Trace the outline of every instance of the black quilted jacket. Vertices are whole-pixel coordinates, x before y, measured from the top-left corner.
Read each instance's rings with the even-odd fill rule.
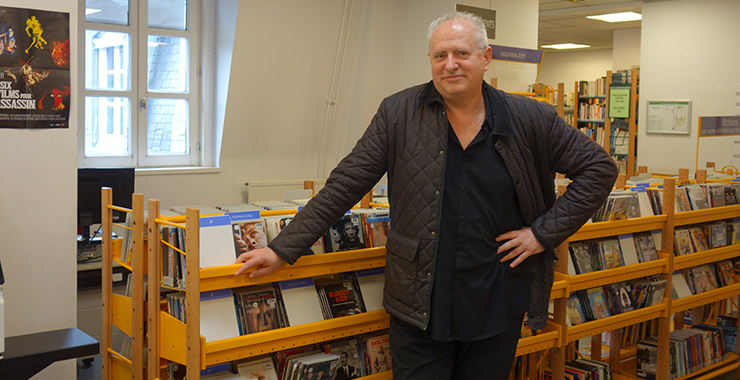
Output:
[[[431,82],[401,91],[384,99],[371,123],[349,155],[344,158],[331,173],[324,187],[269,245],[291,265],[302,255],[311,253],[310,246],[387,173],[391,220],[391,229],[387,242],[387,258],[385,274],[384,307],[393,315],[422,329],[428,326],[433,278],[445,168],[448,124],[442,99]],[[494,123],[509,123],[514,136],[499,136],[496,146],[504,160],[516,188],[524,224],[529,226],[547,251],[527,259],[537,261],[532,267],[532,281],[529,320],[531,328],[540,329],[546,325],[550,292],[553,280],[554,248],[579,229],[607,197],[617,176],[617,169],[611,157],[598,145],[561,119],[550,105],[500,91],[484,83],[482,91],[487,91]],[[572,181],[564,195],[555,200],[554,172],[566,174]]]

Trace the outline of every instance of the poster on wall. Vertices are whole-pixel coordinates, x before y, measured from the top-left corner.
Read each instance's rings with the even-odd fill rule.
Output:
[[[21,128],[28,129],[51,128],[69,128],[70,82],[69,13],[5,7],[0,7],[0,128]]]

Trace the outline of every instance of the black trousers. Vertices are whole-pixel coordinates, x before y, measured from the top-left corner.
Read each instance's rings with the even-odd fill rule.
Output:
[[[436,341],[429,338],[428,333],[391,316],[389,336],[394,380],[507,380],[514,359],[517,343],[520,337],[523,314],[509,320],[507,331],[489,338],[470,342],[454,341]]]

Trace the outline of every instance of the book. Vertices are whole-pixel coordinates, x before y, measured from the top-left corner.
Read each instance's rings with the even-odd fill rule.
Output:
[[[368,358],[370,370],[369,373],[373,374],[386,371],[391,370],[391,361],[389,337],[387,333],[383,334],[366,337],[366,354]]]
[[[575,242],[569,245],[569,251],[577,274],[589,273],[597,270],[592,257],[589,242]]]
[[[357,280],[353,271],[334,276],[324,276],[314,278],[314,283],[320,299],[325,320],[344,316],[359,314],[365,311],[357,289]]]
[[[302,358],[299,363],[297,377],[298,380],[330,380],[334,378],[338,364],[340,359],[337,355],[325,353],[319,353],[315,355]]]
[[[234,289],[235,296],[239,318],[239,324],[241,329],[242,335],[265,331],[287,326],[287,324],[282,320],[279,305],[280,301],[274,288],[270,283],[265,285],[245,287]]]
[[[687,185],[686,187],[692,209],[693,210],[700,210],[709,208],[709,206],[706,195],[703,188],[698,184],[693,184],[691,185]]]
[[[697,252],[704,251],[709,249],[707,239],[702,228],[697,226],[693,226],[688,228],[689,233],[691,242],[693,246],[693,252]]]
[[[604,264],[603,269],[609,269],[621,267],[625,265],[624,259],[620,248],[620,244],[618,239],[614,238],[612,239],[605,239],[600,241],[601,253],[603,260]]]
[[[568,318],[570,325],[577,325],[586,322],[586,316],[578,296],[574,294],[571,294],[566,301],[566,314]]]
[[[608,303],[605,295],[602,289],[600,288],[595,288],[587,289],[586,292],[588,298],[589,304],[592,314],[595,317],[592,319],[600,319],[605,318],[611,316]]]
[[[709,246],[711,249],[722,247],[728,245],[727,232],[727,227],[726,223],[715,223],[708,226],[708,232],[707,234]]]
[[[331,227],[325,236],[325,246],[327,252],[334,252],[365,248],[365,243],[363,231],[361,224],[361,215],[350,213],[345,215]]]
[[[324,320],[323,314],[314,283],[312,278],[302,278],[304,279],[288,280],[279,282],[280,289],[287,316],[288,326],[294,326],[302,324]]]
[[[278,376],[273,362],[270,357],[256,357],[254,358],[250,358],[236,363],[237,371],[239,375],[242,378],[250,380],[278,380]]]
[[[340,359],[333,380],[342,380],[353,379],[365,376],[362,355],[362,351],[359,345],[360,341],[355,337],[344,339],[327,344],[326,347],[331,354],[337,355]]]
[[[682,228],[678,228],[674,230],[674,252],[675,256],[680,256],[690,254],[695,252],[694,249],[691,238],[691,234],[690,234],[688,229]]]
[[[232,231],[230,216],[225,215],[218,216],[200,217],[200,242],[199,246],[200,256],[200,267],[203,268],[217,266],[234,264],[235,260],[234,251],[234,237]]]
[[[714,263],[715,267],[718,276],[718,282],[720,286],[726,286],[730,285],[734,283],[733,272],[734,266],[732,260],[725,260],[718,262]]]
[[[385,246],[390,228],[390,217],[387,215],[376,215],[372,216],[365,216],[364,220],[365,232],[368,247],[378,247]]]
[[[237,318],[237,314],[231,289],[224,289],[215,291],[201,292],[200,297],[200,334],[204,336],[207,342],[236,337],[240,335]]]
[[[693,287],[695,294],[698,294],[706,291],[711,290],[718,288],[718,286],[714,271],[711,265],[706,264],[691,268],[690,267],[690,271],[693,276]]]
[[[655,246],[653,235],[649,232],[639,232],[633,234],[633,238],[635,243],[635,247],[637,252],[639,261],[642,262],[647,262],[659,259],[658,258],[657,250]]]
[[[657,354],[658,356],[657,341],[655,338],[647,338],[649,339],[642,340],[637,343],[636,357],[637,369],[636,373],[639,378],[653,380],[656,378],[657,368]]]
[[[687,190],[685,187],[677,186],[675,192],[676,211],[681,212],[691,211],[692,208]]]
[[[260,211],[243,211],[241,212],[230,212],[225,214],[230,220],[233,235],[232,238],[235,255],[235,259],[239,257],[242,253],[248,252],[255,249],[267,247],[268,241],[264,223],[260,216]]]

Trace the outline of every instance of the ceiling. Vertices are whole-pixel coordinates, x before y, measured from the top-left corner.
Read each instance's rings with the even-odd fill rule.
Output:
[[[590,49],[600,49],[613,48],[613,30],[637,28],[641,27],[641,21],[612,23],[589,19],[585,16],[629,11],[641,13],[643,1],[625,0],[539,0],[539,36],[538,49],[543,45],[558,43],[575,43],[591,45]],[[543,49],[549,51],[558,51],[551,49]]]

